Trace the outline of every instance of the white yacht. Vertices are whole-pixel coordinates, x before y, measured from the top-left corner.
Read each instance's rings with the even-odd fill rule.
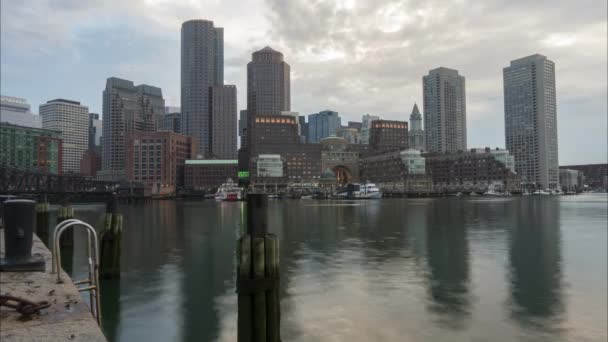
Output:
[[[367,182],[363,184],[355,184],[355,188],[353,193],[353,197],[357,199],[378,199],[382,198],[382,193],[376,185],[372,183]]]
[[[229,178],[226,183],[223,183],[218,189],[214,196],[215,200],[220,201],[235,201],[242,200],[243,194],[243,189],[241,188]]]

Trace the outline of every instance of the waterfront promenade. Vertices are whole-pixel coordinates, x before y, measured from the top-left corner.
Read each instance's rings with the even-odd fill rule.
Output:
[[[88,306],[84,301],[69,276],[62,271],[63,284],[56,284],[56,275],[51,273],[51,253],[38,237],[34,236],[32,254],[39,254],[43,256],[46,264],[45,272],[0,272],[0,290],[3,295],[7,294],[35,302],[46,301],[50,302],[50,308],[42,309],[39,315],[34,313],[29,320],[20,319],[21,314],[10,308],[0,306],[0,340],[4,342],[21,341],[78,341],[105,342],[106,340],[91,314]],[[0,228],[0,255],[5,256],[4,232]]]

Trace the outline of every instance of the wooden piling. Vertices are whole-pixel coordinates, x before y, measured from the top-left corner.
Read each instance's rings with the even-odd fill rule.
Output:
[[[121,245],[123,220],[122,214],[117,213],[117,206],[118,200],[116,196],[113,197],[107,206],[107,211],[104,220],[104,226],[100,234],[100,276],[103,278],[120,278]]]
[[[43,202],[36,205],[36,234],[45,245],[49,247],[49,203],[47,202]]]
[[[267,195],[251,194],[248,196],[247,211],[247,232],[239,241],[237,249],[238,263],[237,272],[238,312],[238,342],[280,342],[280,314],[278,290],[279,280],[278,261],[278,244],[276,236],[267,233]]]
[[[57,225],[58,224],[64,221],[74,218],[74,210],[66,199],[63,205],[58,209],[58,213],[56,221]],[[60,247],[73,247],[74,243],[74,229],[69,229],[63,233],[60,243]]]

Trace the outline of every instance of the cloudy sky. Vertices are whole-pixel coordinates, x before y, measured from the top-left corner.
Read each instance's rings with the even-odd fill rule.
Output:
[[[181,1],[173,0],[30,0],[26,1],[1,1],[1,94],[27,98],[36,113],[39,104],[58,97],[81,101],[93,112],[101,112],[101,96],[106,77],[115,76],[161,87],[168,105],[180,106],[180,26],[183,21],[194,18],[210,19],[225,30],[225,83],[237,85],[239,108],[245,107],[246,65],[253,51],[268,45],[283,52],[292,69],[292,110],[305,114],[331,109],[341,113],[343,121],[359,120],[363,113],[376,114],[388,119],[407,120],[413,104],[422,101],[421,77],[431,69],[440,66],[458,69],[466,78],[468,147],[504,146],[502,70],[513,59],[536,53],[544,54],[556,63],[560,164],[607,162],[607,2],[603,0],[487,0],[481,1],[461,0],[391,1],[369,0],[252,0]]]

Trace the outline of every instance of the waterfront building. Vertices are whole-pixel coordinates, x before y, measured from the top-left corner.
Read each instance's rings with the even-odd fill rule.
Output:
[[[257,156],[257,178],[280,178],[284,176],[283,167],[283,161],[280,155],[274,154],[263,154]]]
[[[426,158],[426,173],[432,177],[434,190],[438,192],[483,192],[487,190],[490,185],[498,186],[503,190],[511,192],[521,192],[521,179],[516,173],[512,171],[502,162],[500,162],[490,148],[482,149],[473,149],[470,151],[463,151],[448,153],[427,153],[422,155]]]
[[[62,147],[61,132],[52,130],[30,127],[20,126],[7,123],[0,123],[0,165],[25,170],[37,171],[45,173],[58,174],[62,174]]]
[[[379,116],[375,116],[368,114],[366,114],[362,116],[361,134],[361,143],[366,145],[369,144],[370,136],[371,123],[375,120],[380,120]]]
[[[494,155],[495,159],[503,164],[506,168],[515,173],[516,173],[515,162],[515,158],[509,151],[505,149],[496,148],[494,149],[490,149],[490,153]],[[475,149],[471,149],[471,151],[478,151],[484,154],[487,148],[477,148]]]
[[[184,185],[185,189],[214,191],[229,179],[236,180],[238,171],[238,160],[231,160],[210,159],[202,160],[198,159],[196,160],[185,160],[184,179]]]
[[[270,115],[279,115],[283,111],[291,111],[290,84],[290,67],[285,61],[282,53],[267,46],[262,49],[252,53],[252,59],[247,65],[247,108],[249,117],[254,117],[259,114]]]
[[[157,131],[155,132],[134,132],[128,135],[126,140],[125,167],[127,180],[131,181],[140,182],[151,188],[152,194],[170,194],[175,193],[176,189],[184,185],[184,160],[195,159],[197,148],[195,139],[181,134],[167,131]]]
[[[426,150],[430,152],[435,152],[439,153],[450,152],[465,151],[467,147],[466,108],[465,83],[465,78],[459,74],[457,70],[441,67],[429,71],[429,74],[423,77],[424,117],[424,128],[426,139]]]
[[[359,181],[359,160],[360,154],[358,150],[353,149],[351,144],[344,137],[331,136],[320,140],[321,149],[321,170],[325,170],[326,176],[329,177],[326,171],[331,171],[334,183],[343,184],[353,183]]]
[[[337,131],[337,132],[336,136],[344,138],[349,144],[360,144],[361,142],[361,133],[356,128],[346,127],[340,127]]]
[[[102,180],[116,181],[125,179],[125,139],[130,133],[155,131],[157,122],[164,112],[164,99],[160,88],[143,84],[135,86],[132,81],[111,77],[106,81],[106,87],[103,92],[103,117],[102,170],[98,174],[98,178]]]
[[[88,139],[88,149],[92,149],[101,145],[102,127],[102,121],[98,113],[89,113]]]
[[[89,149],[85,152],[80,162],[80,173],[82,176],[91,177],[95,178],[99,170],[101,170],[101,157],[99,151],[99,147],[95,148]]]
[[[504,91],[505,130],[506,148],[514,155],[516,171],[527,186],[555,189],[559,184],[559,174],[556,99],[555,74],[555,66],[553,61],[549,60],[543,55],[537,54],[511,61],[509,66],[503,69]]]
[[[65,173],[80,173],[80,162],[89,145],[89,112],[88,107],[80,104],[80,102],[62,99],[55,99],[39,106],[39,111],[43,128],[61,132],[62,144],[62,171]]]
[[[250,127],[252,127],[250,139],[252,145],[250,149],[249,170],[257,170],[257,156],[263,154],[275,154],[280,155],[284,163],[284,176],[285,180],[290,182],[311,181],[319,178],[321,174],[321,148],[319,144],[304,144],[300,142],[300,138],[297,131],[297,122],[296,118],[292,116],[276,115],[257,115],[254,119],[250,117]],[[255,172],[250,176],[257,177]]]
[[[42,128],[42,122],[41,117],[30,112],[30,105],[28,104],[26,99],[16,97],[0,95],[0,122],[21,126],[25,127]]]
[[[409,147],[418,150],[423,151],[426,149],[425,142],[425,135],[422,124],[422,116],[418,108],[417,104],[414,104],[410,117],[409,124]]]
[[[604,163],[605,164],[595,164],[573,165],[560,166],[560,169],[567,169],[580,171],[582,174],[581,176],[584,180],[584,185],[587,185],[590,189],[601,190],[608,190],[608,187],[606,183],[606,179],[608,176],[608,164]]]
[[[361,132],[362,126],[362,122],[360,122],[348,121],[347,126],[348,128],[352,128],[355,129],[359,132]]]
[[[567,169],[559,168],[559,176],[560,186],[562,190],[568,192],[572,191],[577,192],[582,190],[583,186],[584,177],[581,171],[571,169]]]
[[[210,142],[210,154],[212,158],[223,159],[237,159],[237,117],[236,86],[232,85],[215,85],[211,87],[211,119]]]
[[[332,135],[336,135],[337,131],[341,126],[341,119],[338,112],[327,110],[317,113],[308,115],[308,127],[307,142],[312,143],[318,143],[322,139],[328,137]]]
[[[181,36],[181,105],[180,132],[197,140],[198,154],[206,158],[210,158],[216,153],[234,158],[236,151],[236,86],[224,86],[224,63],[223,28],[215,27],[213,21],[203,20],[190,20],[182,23]],[[220,131],[214,130],[213,115],[221,117],[221,127],[215,126]],[[227,135],[223,128],[234,125],[234,135]],[[233,146],[232,139],[234,138],[234,153],[225,152]],[[213,103],[217,104],[218,108],[213,108]],[[215,151],[212,145],[216,145]]]
[[[402,150],[408,148],[408,123],[403,121],[385,120],[375,120],[371,123],[369,144],[371,149],[376,152],[395,150]]]
[[[392,193],[401,194],[427,194],[432,192],[432,179],[426,175],[425,168],[426,168],[425,159],[418,150],[409,149],[405,150],[395,150],[374,155],[363,157],[360,164],[361,175],[360,176],[361,180],[370,181],[377,185],[381,190],[388,194]]]

